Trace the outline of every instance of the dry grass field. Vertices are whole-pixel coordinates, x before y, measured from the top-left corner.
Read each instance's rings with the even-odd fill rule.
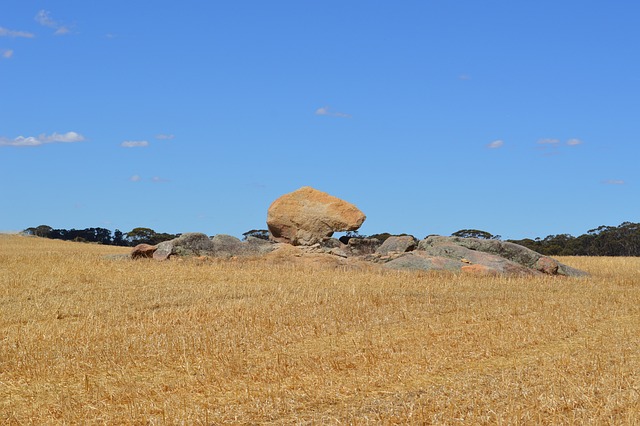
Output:
[[[0,235],[0,424],[132,424],[136,425],[301,424],[640,424],[640,258],[560,258],[565,263],[591,272],[591,278],[502,278],[442,274],[341,270],[252,261],[135,261],[105,259],[104,254],[127,253],[129,249],[16,236]]]

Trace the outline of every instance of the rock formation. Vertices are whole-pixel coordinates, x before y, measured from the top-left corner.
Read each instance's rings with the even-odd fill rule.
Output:
[[[303,187],[293,192],[284,195],[274,201],[269,208],[267,214],[267,225],[273,241],[308,246],[318,243],[332,236],[334,232],[357,230],[367,218],[355,205],[310,187]]]
[[[165,260],[171,257],[206,257],[226,259],[240,257],[260,258],[266,261],[289,262],[302,265],[319,265],[346,268],[379,268],[397,270],[447,271],[477,275],[517,275],[521,276],[554,275],[579,277],[587,274],[522,246],[509,242],[472,238],[430,236],[420,241],[409,235],[389,236],[384,242],[376,238],[366,238],[356,237],[336,239],[331,237],[335,231],[357,230],[365,219],[365,215],[352,204],[310,187],[303,187],[274,201],[268,211],[267,223],[271,237],[269,241],[249,236],[244,242],[232,236],[222,234],[211,237],[201,233],[186,233],[175,239],[153,246],[142,244],[135,247],[130,254],[132,259],[152,257],[156,260]]]
[[[430,236],[420,241],[415,251],[398,255],[384,264],[384,268],[395,269],[424,270],[447,270],[457,272],[509,275],[543,275],[584,276],[585,273],[517,244],[495,240],[487,240],[472,238]]]

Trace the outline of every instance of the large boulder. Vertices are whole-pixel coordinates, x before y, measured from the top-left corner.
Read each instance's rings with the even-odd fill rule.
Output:
[[[334,232],[357,230],[367,218],[355,205],[310,187],[303,187],[293,192],[284,195],[274,201],[268,209],[267,218],[267,223],[272,239],[276,241],[296,245],[312,245],[331,237]]]

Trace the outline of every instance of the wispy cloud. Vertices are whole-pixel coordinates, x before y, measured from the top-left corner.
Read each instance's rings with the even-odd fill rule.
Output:
[[[318,108],[315,112],[316,115],[327,116],[346,118],[348,118],[352,117],[351,115],[346,113],[334,111],[329,107],[327,106],[323,106],[325,107]]]
[[[624,185],[626,182],[624,180],[616,179],[608,179],[610,180],[605,180],[603,183],[607,185]]]
[[[42,134],[36,137],[30,136],[29,137],[19,136],[17,138],[11,139],[4,137],[0,137],[0,146],[38,146],[51,143],[68,143],[81,142],[86,140],[85,137],[73,131],[61,134],[55,133],[50,135]]]
[[[63,25],[51,18],[50,12],[45,10],[40,10],[36,15],[34,19],[41,25],[50,28],[55,29],[54,35],[62,35],[67,34],[71,31],[68,27]]]
[[[471,76],[467,74],[462,74],[458,76],[459,81],[460,80],[467,81],[467,80],[471,80]]]
[[[149,146],[149,142],[145,140],[140,140],[142,141],[123,141],[120,145],[125,148],[130,148],[145,147]]]
[[[147,180],[145,181],[150,181],[153,183],[166,183],[170,182],[169,180],[158,176],[155,176],[149,179],[145,178],[143,178],[139,175],[137,174],[133,174],[135,175],[130,176],[128,180],[131,182],[139,182]]]
[[[504,141],[502,140],[495,140],[485,146],[487,146],[487,148],[493,149],[497,149],[503,147],[504,143]]]
[[[155,138],[161,140],[171,140],[175,138],[175,135],[173,134],[159,134],[155,135]]]
[[[538,149],[542,150],[542,154],[545,156],[552,156],[560,154],[563,145],[571,147],[575,147],[580,145],[583,143],[581,139],[574,138],[567,140],[564,144],[560,139],[554,138],[545,138],[537,141]]]
[[[23,38],[33,38],[36,36],[32,33],[26,32],[24,31],[20,31],[10,30],[3,27],[0,27],[0,37]]]
[[[10,59],[13,56],[14,52],[13,50],[9,49],[0,49],[0,56],[1,56],[6,59]]]

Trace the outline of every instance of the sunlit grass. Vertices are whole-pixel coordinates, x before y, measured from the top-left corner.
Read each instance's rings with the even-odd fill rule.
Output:
[[[128,253],[128,249],[5,235],[0,237],[0,424],[226,424],[380,424],[564,424],[640,424],[640,262],[640,258],[560,258],[562,262],[592,273],[587,279],[482,277],[435,273],[410,273],[324,269],[253,261],[134,261],[105,259],[103,254]]]

